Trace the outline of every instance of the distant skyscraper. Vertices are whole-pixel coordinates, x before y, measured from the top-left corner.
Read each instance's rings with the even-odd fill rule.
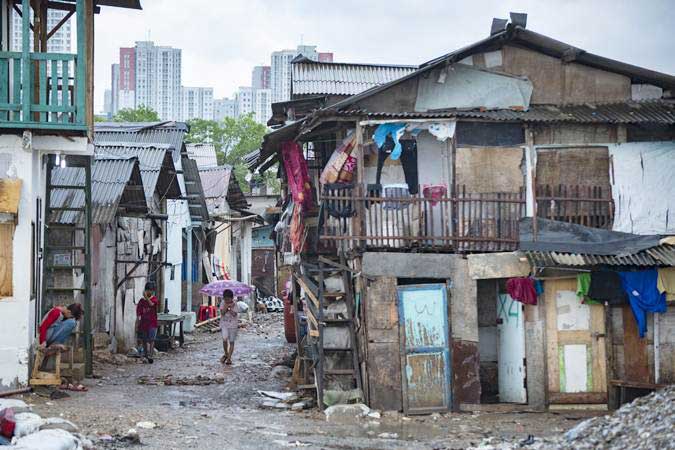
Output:
[[[155,46],[153,42],[146,41],[144,42],[136,42],[135,53],[135,76],[136,80],[135,101],[135,107],[146,106],[156,111],[162,120],[179,120],[181,113],[182,94],[181,85],[181,49],[163,46]]]
[[[254,100],[253,89],[250,87],[239,87],[239,88],[235,95],[236,105],[237,110],[236,111],[237,116],[243,116],[254,112]]]
[[[252,83],[251,85],[253,89],[270,89],[271,81],[270,79],[271,75],[271,66],[254,66],[252,73]]]
[[[271,57],[271,68],[270,87],[272,91],[272,103],[287,101],[291,98],[291,61],[296,57],[300,55],[316,61],[321,57],[328,61],[332,61],[333,53],[317,53],[316,46],[300,45],[294,50],[284,50],[272,52]]]
[[[214,100],[214,120],[219,122],[223,121],[226,117],[235,118],[237,117],[237,105],[235,99],[223,98],[225,99],[220,99]]]
[[[272,115],[271,103],[272,103],[271,99],[272,95],[271,89],[257,89],[253,91],[254,99],[254,117],[257,122],[266,125],[268,121]]]
[[[72,24],[75,20],[69,20],[57,30],[55,34],[48,39],[47,44],[47,51],[57,53],[71,53],[72,41]],[[15,11],[11,11],[12,17],[13,33],[11,39],[13,51],[22,51],[22,17]],[[50,31],[69,13],[67,11],[52,9],[48,9],[47,16],[47,26]],[[31,33],[30,38],[30,48],[33,49],[33,36]]]
[[[111,119],[113,115],[112,110],[112,93],[111,89],[106,89],[104,92],[104,101],[103,112],[107,119]]]
[[[213,120],[214,116],[214,111],[213,88],[197,87],[182,87],[182,112],[181,121],[187,121],[193,119]]]
[[[136,107],[135,94],[136,96],[136,49],[132,47],[130,48],[120,48],[119,53],[119,80],[117,105],[118,109],[123,109],[127,108],[132,109]]]
[[[119,82],[120,74],[120,68],[118,63],[116,63],[111,65],[111,114],[114,116],[119,110],[119,92],[120,80]]]

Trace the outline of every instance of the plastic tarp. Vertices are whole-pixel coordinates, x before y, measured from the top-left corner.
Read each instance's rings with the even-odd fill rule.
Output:
[[[422,112],[437,110],[460,108],[476,108],[499,109],[516,107],[528,110],[534,86],[529,80],[513,76],[475,68],[461,64],[456,64],[447,68],[443,68],[440,73],[433,71],[429,77],[420,77],[415,107],[415,111]]]
[[[615,205],[615,216],[613,230],[641,235],[660,234],[675,234],[675,182],[672,177],[675,172],[675,141],[660,142],[639,142],[608,145],[613,167],[611,172],[612,194]]]
[[[520,222],[519,231],[520,239],[519,250],[529,251],[574,253],[592,255],[612,255],[617,256],[634,254],[659,245],[660,236],[644,236],[588,227],[580,225],[540,218],[537,219],[537,235],[535,240],[533,229],[533,218],[522,218]]]

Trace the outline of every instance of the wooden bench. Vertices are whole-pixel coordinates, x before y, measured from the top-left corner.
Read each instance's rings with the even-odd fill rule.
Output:
[[[611,408],[616,408],[635,399],[667,386],[666,384],[647,383],[623,380],[610,380],[609,385],[619,394],[614,398],[618,398],[618,405],[610,405]]]

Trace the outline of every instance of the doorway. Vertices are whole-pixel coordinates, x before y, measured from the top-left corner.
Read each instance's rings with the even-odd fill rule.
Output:
[[[451,404],[450,379],[449,329],[447,291],[445,284],[423,284],[398,287],[399,310],[401,333],[401,360],[403,388],[403,409],[406,414],[423,414],[448,410]]]

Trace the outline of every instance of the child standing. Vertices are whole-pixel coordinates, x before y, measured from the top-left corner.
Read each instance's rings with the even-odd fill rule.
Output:
[[[147,283],[144,290],[144,294],[137,304],[137,311],[138,333],[142,343],[144,357],[148,363],[153,363],[153,358],[154,348],[158,325],[157,314],[157,310],[159,305],[159,301],[155,295],[155,286],[151,283]]]
[[[249,308],[242,302],[235,302],[232,290],[225,290],[223,294],[223,299],[220,305],[221,320],[220,321],[221,333],[223,341],[223,347],[224,353],[220,361],[228,365],[232,364],[232,358],[234,347],[238,332],[238,317],[239,313],[246,312]]]

